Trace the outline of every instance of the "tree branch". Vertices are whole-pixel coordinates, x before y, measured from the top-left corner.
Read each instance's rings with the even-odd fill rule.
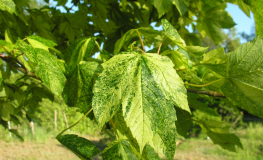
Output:
[[[191,89],[187,88],[187,92],[195,93],[198,94],[202,94],[210,96],[217,97],[226,98],[223,94],[215,91],[211,91],[201,90]]]
[[[24,65],[20,62],[18,60],[14,60],[12,57],[0,55],[0,58],[11,66],[15,68],[21,72],[28,76],[36,79],[40,80],[42,80],[38,77],[33,73],[28,71]]]

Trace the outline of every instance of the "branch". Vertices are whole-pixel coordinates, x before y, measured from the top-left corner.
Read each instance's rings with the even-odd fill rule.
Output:
[[[157,54],[159,54],[162,44],[166,38],[164,38],[160,44],[158,49]]]
[[[144,43],[143,42],[140,34],[138,30],[136,29],[137,32],[141,42],[144,53],[145,53]]]
[[[187,82],[185,82],[185,85],[187,85],[195,87],[205,87],[210,85],[221,80],[222,78],[218,79],[217,79],[208,83],[199,85],[197,84],[191,84]]]
[[[33,73],[28,71],[24,65],[20,62],[18,60],[14,60],[12,57],[0,55],[0,58],[11,66],[15,68],[20,71],[26,75],[30,77],[32,77],[36,79],[40,80],[42,80],[38,77]]]
[[[3,46],[1,44],[0,47],[1,47],[10,55],[12,54]]]
[[[217,97],[226,98],[223,94],[215,91],[211,91],[201,90],[191,89],[187,88],[187,92],[195,93],[198,94],[202,94],[210,96]]]

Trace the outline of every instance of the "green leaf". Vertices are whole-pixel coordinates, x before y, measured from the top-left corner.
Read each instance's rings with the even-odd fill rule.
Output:
[[[177,121],[175,122],[177,130],[177,133],[182,136],[186,138],[187,135],[189,130],[192,126],[192,120],[190,120],[191,115],[187,112],[176,107],[176,109]]]
[[[244,0],[237,0],[239,8],[249,17],[250,17],[250,8],[247,4],[242,1]]]
[[[168,12],[172,4],[173,0],[150,0],[150,3],[157,9],[159,16],[159,18],[167,12]]]
[[[32,97],[35,98],[33,99],[39,102],[43,101],[41,100],[45,98],[46,98],[50,100],[50,101],[54,101],[54,97],[55,99],[54,95],[49,89],[42,87],[34,86],[36,87],[32,87],[31,89],[32,93]]]
[[[16,44],[16,46],[19,50],[23,51],[23,52],[26,56],[30,62],[35,63],[37,63],[37,53],[35,53],[35,51],[33,47],[20,39],[19,39]]]
[[[143,151],[143,155],[142,153],[144,159],[147,160],[160,160],[160,157],[159,156],[150,145],[146,144],[146,145]]]
[[[188,53],[184,50],[179,48],[179,49],[171,51],[168,51],[162,52],[162,55],[168,55],[174,64],[176,66],[174,67],[177,71],[179,69],[190,68],[192,67],[192,63],[189,59]]]
[[[86,113],[91,107],[91,102],[93,94],[92,91],[93,85],[97,76],[97,74],[101,72],[102,68],[99,63],[95,62],[88,62],[82,61],[68,77],[67,75],[67,83],[64,90],[64,99],[67,105],[71,107],[77,107],[79,108],[81,113]]]
[[[14,107],[9,103],[1,103],[0,109],[0,113],[2,120],[6,121],[10,121],[10,114],[14,114]]]
[[[70,150],[80,158],[80,159],[85,160],[91,160],[92,156],[93,157],[101,151],[90,141],[84,138],[80,137],[77,136],[79,135],[69,134],[65,134],[67,135],[60,136],[56,138],[61,144]]]
[[[155,30],[153,28],[147,27],[142,27],[137,29],[140,34],[143,38],[143,41],[144,45],[148,45],[149,48],[152,44],[152,43],[157,41],[157,42],[159,41],[160,43],[163,39],[163,35],[161,31]]]
[[[262,20],[263,14],[263,2],[260,0],[255,0],[251,1],[251,10],[252,10],[254,14],[255,24],[256,31],[256,35],[258,35],[262,37],[263,37],[263,18]]]
[[[64,75],[60,65],[58,64],[60,63],[56,57],[49,52],[45,51],[46,50],[36,48],[35,50],[34,48],[35,53],[37,53],[36,58],[37,62],[36,63],[38,67],[36,70],[36,75],[40,77],[44,83],[48,86],[53,93],[59,96],[62,92],[64,88],[66,80],[66,78]]]
[[[55,48],[53,47],[57,45],[57,44],[50,40],[48,40],[44,38],[37,36],[28,36],[27,39],[30,44],[35,48],[40,48],[44,50],[49,51],[48,48]]]
[[[194,55],[195,56],[201,56],[207,51],[208,47],[191,46],[186,46],[185,42],[184,41],[181,37],[177,31],[166,19],[162,19],[161,21],[165,32],[166,36],[170,39],[178,46]]]
[[[173,4],[175,5],[179,12],[182,17],[187,11],[188,9],[187,1],[181,0],[173,0]]]
[[[188,98],[189,107],[202,112],[207,114],[208,115],[215,116],[219,116],[219,114],[213,109],[208,107],[207,100],[203,102],[200,100],[198,99],[202,98],[197,94],[188,92],[187,94]]]
[[[9,129],[9,133],[10,132],[14,134],[23,142],[25,140],[23,138],[16,129]]]
[[[128,140],[121,139],[112,142],[103,150],[102,154],[102,158],[105,160],[138,160],[140,159],[134,154],[132,149]]]
[[[32,31],[34,32],[39,36],[47,39],[54,40],[57,38],[52,34],[52,29],[54,25],[55,25],[51,19],[50,15],[46,13],[48,12],[36,9],[29,9],[27,10],[29,13],[31,18],[30,21],[35,29]]]
[[[81,30],[80,30],[78,25],[76,23],[72,22],[69,20],[65,20],[65,21],[60,23],[59,25],[59,29],[60,33],[65,33],[67,36],[70,42],[72,42],[76,39],[75,38],[80,36],[81,34]],[[68,17],[69,19],[71,18],[69,17]]]
[[[2,82],[3,81],[2,72],[0,70],[0,86]],[[1,60],[0,62],[2,62]],[[1,94],[0,93],[0,95],[1,95]]]
[[[229,133],[229,126],[221,121],[209,121],[203,122],[205,121],[200,121],[200,125],[202,128],[213,142],[214,144],[218,144],[219,145],[223,148],[233,152],[236,152],[236,147],[234,146],[237,146],[243,149],[243,147],[240,141],[240,140],[235,134]]]
[[[225,10],[221,10],[220,8],[215,8],[208,11],[204,14],[206,16],[198,20],[199,22],[197,26],[199,31],[200,31],[203,36],[206,35],[212,38],[212,39],[216,44],[222,41],[223,39],[223,35],[221,29],[222,28],[231,28],[236,25],[232,18]]]
[[[173,157],[175,148],[174,144],[175,140],[175,124],[174,124],[176,117],[172,103],[180,108],[190,112],[187,102],[186,95],[186,91],[182,81],[173,68],[173,64],[168,57],[161,56],[156,54],[145,54],[141,55],[136,52],[133,54],[122,54],[115,56],[105,63],[103,64],[104,70],[97,79],[93,91],[94,95],[92,104],[95,116],[98,122],[100,128],[115,115],[121,104],[122,104],[123,115],[128,127],[130,128],[134,138],[137,140],[141,152],[145,144],[153,140],[151,146],[169,158]],[[166,139],[168,135],[170,138]]]
[[[128,138],[128,139],[131,144],[131,146],[135,146],[137,148],[139,147],[137,142],[132,135],[132,134],[129,128],[128,128],[123,116],[122,108],[120,108],[114,116],[113,119],[112,119],[115,125],[118,136],[120,139],[124,139]]]
[[[184,49],[193,55],[197,57],[199,57],[203,55],[208,49],[210,47],[206,47],[194,46],[186,46],[182,48]]]
[[[161,32],[148,27],[143,27],[136,29],[132,29],[128,31],[116,42],[114,50],[114,54],[118,54],[121,50],[123,46],[124,47],[128,46],[129,42],[135,38],[137,38],[139,41],[139,33],[140,35],[140,36],[144,36],[144,44],[148,44],[147,43],[151,45],[153,41],[162,41],[163,37],[162,38]],[[126,47],[125,49],[127,49]]]
[[[162,25],[164,29],[165,33],[169,39],[170,39],[177,45],[181,47],[186,46],[185,42],[184,41],[181,37],[177,31],[166,19],[162,19],[162,21],[161,19]]]
[[[17,14],[16,13],[15,7],[16,7],[15,3],[11,0],[1,0],[0,5],[0,9],[4,11],[7,11],[12,14],[13,13]]]
[[[217,75],[219,75],[219,77],[226,76],[227,72],[226,74],[227,69],[226,71],[228,61],[228,57],[227,54],[225,54],[224,48],[220,48],[212,50],[204,55],[203,60],[201,63],[210,70]]]
[[[132,29],[128,31],[115,43],[114,52],[114,54],[118,54],[125,43],[127,43],[132,39],[138,36],[138,34],[136,30],[137,29]]]
[[[2,52],[6,53],[6,49],[9,53],[10,52],[14,49],[14,45],[13,45],[10,43],[6,41],[2,40],[0,40],[0,46],[1,44],[0,48],[0,52]],[[2,46],[4,47],[1,47]]]
[[[67,0],[55,0],[58,2],[57,6],[65,6],[65,4],[69,1]]]
[[[263,44],[261,39],[258,36],[253,42],[249,42],[241,46],[235,51],[229,54],[229,63],[227,69],[227,74],[225,82],[221,87],[222,93],[231,101],[235,103],[239,107],[246,110],[250,113],[258,116],[263,118],[263,80],[262,82],[263,76],[263,54],[262,50]]]
[[[27,38],[28,42],[35,48],[40,48],[44,50],[49,51],[49,49],[53,50],[54,51],[62,58],[65,57],[61,54],[62,53],[53,47],[57,45],[57,44],[50,40],[48,40],[44,38],[37,36],[30,36],[28,37]]]
[[[65,61],[67,65],[67,69],[69,73],[73,71],[78,64],[85,58],[89,58],[93,49],[95,45],[95,40],[92,38],[82,38],[72,43],[65,51]]]

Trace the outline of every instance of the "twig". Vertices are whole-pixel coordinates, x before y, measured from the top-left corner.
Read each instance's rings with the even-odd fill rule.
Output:
[[[60,133],[56,136],[56,139],[60,137],[65,131],[75,126],[76,125],[90,113],[93,109],[92,107],[84,116],[75,123],[69,127],[65,129]]]
[[[118,136],[117,132],[116,127],[112,119],[109,121],[111,121],[115,134],[117,140],[118,140]]]
[[[140,34],[137,28],[136,30],[137,32],[141,42],[143,49],[144,52],[142,53],[145,53],[144,43],[143,42]]]
[[[194,121],[198,123],[201,123],[197,120],[193,119],[186,114],[181,110],[180,110],[188,119]]]
[[[95,41],[95,42],[97,46],[100,51],[101,53],[102,51],[97,41]]]
[[[205,87],[210,85],[223,79],[218,79],[213,81],[212,81],[208,83],[200,85],[195,84],[191,84],[186,82],[185,85],[187,85],[195,87]]]
[[[199,90],[187,88],[187,92],[189,92],[198,94],[202,94],[210,96],[217,97],[226,98],[223,94],[215,91],[209,91],[203,90]]]
[[[0,47],[1,47],[10,55],[12,54],[3,46],[1,44]]]
[[[5,56],[1,55],[0,58],[11,66],[15,68],[23,73],[28,76],[32,77],[36,79],[40,80],[42,80],[33,73],[28,71],[27,71],[26,67],[20,62],[17,60],[15,61],[11,58],[13,57]]]
[[[163,39],[159,46],[157,53],[158,54],[159,54],[162,44],[163,43],[165,39]]]
[[[143,50],[138,47],[132,47],[138,49],[142,52],[145,53]]]
[[[178,72],[179,71],[183,71],[187,69],[188,68],[184,68],[184,69],[175,70]],[[194,66],[203,65],[201,64],[194,64],[196,65],[192,65]]]

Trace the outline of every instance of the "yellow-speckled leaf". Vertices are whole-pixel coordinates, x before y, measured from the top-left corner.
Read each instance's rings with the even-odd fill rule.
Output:
[[[151,142],[151,146],[160,153],[171,159],[173,157],[175,149],[175,138],[176,134],[175,125],[176,115],[173,105],[190,112],[187,101],[186,90],[181,79],[173,68],[174,65],[168,57],[155,54],[145,54],[141,55],[135,52],[132,54],[122,54],[115,56],[103,65],[104,70],[98,78],[93,91],[94,95],[93,100],[93,104],[94,114],[100,127],[101,127],[113,117],[122,104],[123,114],[124,118],[134,137],[137,141],[140,147],[141,153],[146,143]]]

